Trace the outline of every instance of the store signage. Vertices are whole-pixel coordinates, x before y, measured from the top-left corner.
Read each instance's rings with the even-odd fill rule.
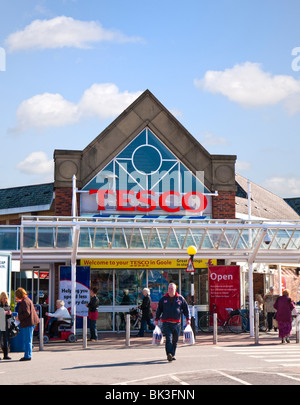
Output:
[[[233,310],[240,309],[240,266],[209,266],[209,297],[210,311],[214,311],[217,312],[219,318],[225,320],[227,319],[227,312],[226,308],[232,308]]]
[[[180,211],[181,207],[186,210],[195,213],[204,211],[207,206],[207,199],[205,195],[196,191],[189,192],[182,195],[176,191],[166,191],[158,195],[153,190],[143,190],[136,193],[132,190],[118,190],[115,192],[109,189],[105,190],[101,189],[97,190],[93,189],[89,190],[89,194],[97,194],[98,211],[104,210],[112,204],[116,205],[117,211],[132,211],[149,212],[155,210],[158,204],[162,210],[170,213],[174,213]],[[109,200],[110,199],[105,197],[110,195],[114,197],[113,201]]]
[[[188,259],[82,259],[79,263],[83,266],[90,266],[90,268],[98,268],[102,269],[106,268],[115,269],[120,268],[131,269],[163,269],[167,268],[174,269],[187,268]],[[217,260],[199,259],[194,259],[193,263],[195,268],[208,268],[208,266],[213,266],[217,264]]]
[[[9,278],[8,271],[8,256],[0,256],[0,285],[1,291],[7,291],[8,289],[8,276]]]
[[[90,268],[87,266],[76,266],[76,296],[75,294],[76,309],[77,327],[82,327],[82,317],[87,316],[88,314],[88,310],[85,304],[89,302],[90,298]],[[65,306],[71,314],[71,266],[60,266],[59,298],[65,302]],[[79,320],[80,317],[80,323]]]

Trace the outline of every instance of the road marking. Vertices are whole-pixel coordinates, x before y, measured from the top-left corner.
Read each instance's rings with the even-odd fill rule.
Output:
[[[277,375],[287,378],[298,381],[300,381],[300,378],[293,377],[282,373],[277,373]]]
[[[182,385],[189,385],[189,384],[183,381],[177,377],[173,375],[171,375],[171,378],[177,382]]]
[[[278,359],[265,359],[265,361],[270,362],[293,362],[298,361],[299,363],[299,358],[288,359],[286,358],[282,358]]]
[[[240,379],[227,374],[219,370],[216,370],[218,373],[226,377],[235,381],[239,382],[244,385],[252,385],[252,384]]]
[[[299,360],[300,356],[298,353],[297,355],[293,354],[283,354],[273,353],[277,355],[277,357],[281,357],[280,356],[285,358],[289,357],[298,358]],[[255,358],[264,358],[267,356],[265,355],[251,355],[248,357]]]

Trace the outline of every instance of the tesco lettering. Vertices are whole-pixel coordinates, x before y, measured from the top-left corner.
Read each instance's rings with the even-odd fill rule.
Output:
[[[224,281],[233,280],[233,275],[230,274],[226,275],[228,274],[223,274],[211,273],[210,277],[213,281],[218,280],[216,281],[226,280]]]
[[[105,196],[111,195],[116,197],[116,209],[122,211],[136,211],[147,212],[152,211],[157,207],[157,203],[154,198],[157,197],[155,192],[151,190],[143,190],[136,193],[132,190],[118,190],[115,192],[112,190],[104,190],[100,189],[98,190],[89,190],[89,194],[97,194],[98,210],[105,210],[106,201],[105,200]],[[158,199],[158,204],[162,210],[172,213],[180,211],[181,207],[187,211],[191,211],[195,213],[204,211],[207,206],[207,200],[206,196],[199,192],[193,191],[183,194],[183,197],[178,191],[168,191],[161,193]],[[196,208],[191,206],[189,201],[191,196],[196,196],[200,203]],[[170,196],[174,196],[173,201],[173,206],[167,205],[167,201]],[[137,204],[141,203],[143,206],[138,205],[134,206],[132,200],[136,200]],[[175,200],[177,201],[177,205],[175,207]]]

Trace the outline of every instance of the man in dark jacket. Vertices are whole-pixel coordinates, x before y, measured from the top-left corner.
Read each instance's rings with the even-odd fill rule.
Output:
[[[180,295],[176,291],[176,286],[174,283],[170,283],[168,287],[168,293],[160,299],[157,309],[156,314],[155,325],[158,325],[159,318],[163,324],[163,333],[165,336],[165,348],[167,356],[168,361],[175,360],[175,354],[177,346],[178,339],[180,334],[181,326],[181,314],[183,313],[187,320],[188,325],[190,322],[190,317],[188,305],[185,299]]]

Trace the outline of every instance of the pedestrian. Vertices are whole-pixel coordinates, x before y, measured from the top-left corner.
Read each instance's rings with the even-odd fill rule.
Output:
[[[278,322],[279,336],[282,340],[282,343],[284,343],[284,339],[288,343],[290,343],[289,336],[290,338],[290,334],[292,327],[292,311],[295,307],[294,303],[289,296],[289,290],[285,289],[282,293],[282,296],[277,298],[276,303],[275,301],[274,307],[277,311],[276,315],[276,319]]]
[[[0,308],[4,308],[3,309],[5,313],[6,330],[4,331],[0,331],[0,337],[2,350],[4,355],[3,359],[8,360],[12,359],[8,356],[9,344],[9,334],[8,321],[12,316],[11,308],[9,304],[9,301],[8,296],[6,292],[1,292],[0,297]]]
[[[190,317],[188,305],[185,299],[180,295],[176,291],[176,284],[171,282],[168,287],[168,293],[161,298],[158,304],[156,314],[155,325],[158,325],[159,319],[161,320],[162,324],[162,331],[165,336],[165,348],[167,356],[168,361],[176,360],[175,355],[178,341],[181,329],[181,314],[183,313],[186,318],[188,324],[190,324]]]
[[[62,300],[57,300],[56,303],[56,310],[54,313],[50,313],[46,312],[45,315],[51,318],[54,318],[50,325],[49,332],[50,338],[52,338],[56,335],[58,334],[58,327],[61,325],[67,325],[67,326],[71,325],[71,316],[68,310],[65,306],[65,302]]]
[[[276,311],[274,307],[274,305],[278,297],[279,296],[274,294],[274,287],[270,285],[269,292],[269,293],[264,296],[264,309],[267,315],[268,332],[269,331],[271,331],[274,326],[275,333],[277,330],[277,322],[275,318]]]
[[[148,324],[149,329],[152,330],[154,329],[153,320],[153,314],[151,308],[151,302],[150,291],[148,288],[144,288],[142,292],[143,296],[143,300],[142,303],[140,307],[142,311],[141,325],[138,335],[137,333],[137,337],[144,337],[144,332]]]
[[[97,296],[98,291],[96,287],[93,287],[90,291],[90,299],[89,303],[86,304],[89,310],[88,315],[89,322],[90,336],[90,341],[96,341],[98,340],[97,327],[96,323],[98,316],[98,312],[99,300]]]
[[[27,292],[21,287],[16,290],[15,295],[16,300],[20,302],[18,308],[18,315],[16,318],[20,323],[20,327],[23,329],[24,343],[25,350],[24,357],[19,360],[21,361],[27,361],[31,360],[32,354],[32,348],[33,334],[35,325],[39,323],[39,319],[33,304],[29,298]]]

